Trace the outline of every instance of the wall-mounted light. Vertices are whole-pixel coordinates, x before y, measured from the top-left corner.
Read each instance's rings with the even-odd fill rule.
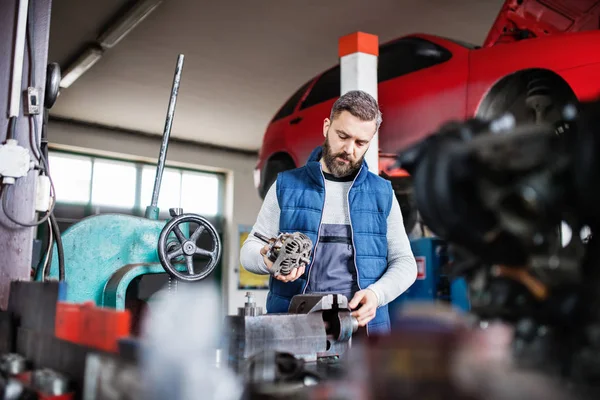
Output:
[[[140,0],[111,26],[97,38],[97,42],[104,48],[110,48],[114,46],[122,39],[136,26],[142,21],[159,5],[164,1],[162,0]]]
[[[60,88],[67,88],[97,62],[102,57],[103,51],[97,47],[88,47],[65,71],[60,82]]]
[[[119,18],[96,39],[98,43],[94,46],[88,47],[74,63],[67,67],[60,83],[60,88],[67,88],[90,68],[102,57],[104,50],[112,48],[153,11],[164,0],[139,0],[126,12]]]

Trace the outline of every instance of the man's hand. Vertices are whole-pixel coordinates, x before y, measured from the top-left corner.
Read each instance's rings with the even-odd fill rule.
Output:
[[[351,313],[358,321],[359,326],[362,327],[366,326],[368,322],[372,320],[375,316],[378,304],[377,296],[374,291],[367,289],[356,292],[349,304],[350,309],[354,310],[360,305],[362,306],[357,310]]]
[[[272,269],[273,263],[267,256],[267,253],[271,244],[266,244],[260,251],[260,252],[263,257],[265,264],[270,271],[271,267]]]
[[[291,282],[297,279],[303,275],[305,271],[305,265],[300,266],[302,267],[292,269],[289,275],[285,275],[279,274],[273,277],[283,282]],[[266,255],[269,249],[270,244],[266,244],[261,250],[261,254],[263,255],[263,259],[268,269],[271,270],[273,263],[272,261],[268,259],[267,255]]]

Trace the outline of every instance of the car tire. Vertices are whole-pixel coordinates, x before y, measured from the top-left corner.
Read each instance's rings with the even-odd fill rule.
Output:
[[[282,157],[280,158],[275,158],[268,161],[266,166],[263,172],[263,183],[260,188],[259,193],[261,199],[264,199],[268,191],[272,185],[276,180],[279,173],[290,169],[294,169],[295,166],[292,160],[286,157]]]
[[[565,120],[563,114],[564,107],[570,104],[578,108],[579,103],[577,98],[566,82],[551,72],[542,70],[531,70],[517,73],[501,82],[496,90],[492,90],[489,97],[483,102],[477,116],[487,120],[497,118],[506,113],[512,114],[517,125],[532,123],[549,123],[554,125],[557,135],[567,138],[577,126]],[[549,249],[557,249],[561,246],[561,228],[557,227],[556,234],[549,236],[547,245]]]
[[[508,77],[495,87],[484,101],[477,116],[486,120],[497,118],[507,113],[511,113],[515,119],[517,125],[528,123],[550,123],[555,125],[557,129],[562,129],[558,133],[565,134],[562,112],[563,108],[569,104],[577,105],[577,99],[568,84],[551,72],[540,70],[532,70],[514,74],[514,76]]]

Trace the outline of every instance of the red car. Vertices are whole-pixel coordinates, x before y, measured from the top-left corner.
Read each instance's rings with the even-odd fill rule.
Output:
[[[596,97],[600,92],[600,0],[506,0],[483,46],[478,47],[441,37],[424,34],[409,35],[381,45],[378,68],[378,97],[384,120],[379,135],[380,174],[391,180],[403,211],[407,230],[411,230],[417,220],[411,193],[410,177],[403,171],[390,169],[395,153],[434,132],[446,122],[474,117],[491,118],[511,111],[518,122],[540,120],[561,124],[561,110],[563,105]],[[322,123],[340,93],[340,69],[338,65],[316,76],[297,90],[273,117],[264,136],[255,173],[255,185],[263,198],[279,172],[303,165],[314,148],[322,143]]]

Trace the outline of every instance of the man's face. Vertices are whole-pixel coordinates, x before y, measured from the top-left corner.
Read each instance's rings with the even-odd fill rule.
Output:
[[[374,135],[376,130],[376,121],[362,121],[345,110],[332,120],[325,119],[323,128],[323,132],[326,139],[323,148],[323,160],[326,167],[333,176],[340,177],[348,176],[360,168],[365,154]]]

